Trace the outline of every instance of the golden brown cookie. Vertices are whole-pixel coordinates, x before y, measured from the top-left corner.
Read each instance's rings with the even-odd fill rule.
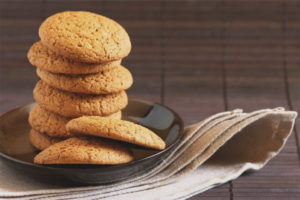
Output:
[[[41,25],[39,29],[39,35],[43,44],[52,50],[63,56],[77,61],[91,63],[101,63],[120,59],[127,56],[131,49],[131,43],[128,35],[124,28],[112,19],[94,13],[83,11],[65,11],[53,15],[47,18]]]
[[[79,62],[74,61],[68,58],[62,56],[56,53],[48,48],[39,41],[33,44],[29,50],[27,56],[29,61],[32,65],[37,67],[40,69],[55,73],[72,74],[88,74],[101,72],[115,67],[119,66],[122,60],[118,60],[110,62],[99,64],[91,64]]]
[[[49,147],[43,151],[38,154],[34,159],[34,163],[39,164],[101,164],[103,165],[112,164],[112,165],[125,163],[129,162],[133,160],[133,155],[131,151],[126,147],[122,145],[115,142],[110,141],[106,141],[94,138],[78,138],[74,137],[55,144]]]
[[[102,116],[109,115],[123,109],[127,106],[128,100],[126,93],[123,91],[117,93],[105,95],[96,95],[80,94],[72,93],[56,89],[48,85],[42,81],[39,81],[36,85],[33,92],[35,101],[43,108],[63,116],[70,117],[77,117],[85,115],[89,115]]]
[[[142,126],[128,121],[112,119],[96,116],[84,116],[72,120],[67,123],[67,129],[70,133],[75,134],[79,134],[90,135],[108,138],[127,142],[147,147],[161,150],[165,148],[165,143],[160,137],[150,130]]]
[[[31,129],[29,135],[30,141],[33,146],[37,149],[39,150],[43,150],[47,148],[51,145],[61,141],[64,139],[60,138],[57,138],[51,137],[43,133],[41,133],[33,129]]]
[[[123,66],[119,66],[102,72],[100,73],[84,75],[74,75],[56,74],[42,70],[38,68],[37,71],[37,75],[45,82],[53,87],[66,91],[89,94],[107,94],[116,93],[128,89],[132,85],[133,81],[131,73]]]
[[[67,133],[66,126],[67,122],[71,120],[72,118],[65,117],[46,110],[37,105],[31,111],[29,115],[29,119],[28,120],[31,127],[41,133],[46,134],[52,137],[70,137],[72,136],[68,131]],[[121,115],[121,111],[112,114],[104,117],[108,117],[116,119],[121,119],[122,113]]]

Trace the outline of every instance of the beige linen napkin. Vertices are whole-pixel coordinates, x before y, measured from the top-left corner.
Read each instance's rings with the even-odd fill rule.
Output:
[[[83,187],[67,187],[59,186],[54,183],[39,182],[19,172],[10,169],[0,161],[0,197],[4,198],[15,197],[22,199],[97,199],[101,198],[110,199],[157,199],[184,199],[238,177],[246,170],[257,170],[261,168],[272,158],[277,155],[284,145],[292,130],[297,113],[292,111],[286,111],[282,108],[260,110],[250,113],[244,113],[239,109],[214,115],[204,120],[185,129],[185,134],[180,143],[168,156],[164,161],[143,175],[121,182],[108,185]]]

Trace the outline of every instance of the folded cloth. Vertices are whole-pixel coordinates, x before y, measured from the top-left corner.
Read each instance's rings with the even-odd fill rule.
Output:
[[[281,108],[259,110],[249,113],[245,113],[240,109],[216,114],[200,122],[185,128],[185,133],[181,141],[175,149],[159,164],[144,174],[124,181],[107,185],[80,187],[69,187],[56,185],[55,183],[42,183],[7,167],[0,160],[0,197],[4,198],[17,197],[21,199],[97,199],[101,198],[108,199],[155,199],[184,199],[236,178],[247,170],[259,170],[272,158],[278,154],[283,147],[293,128],[297,113],[293,111],[285,111]]]

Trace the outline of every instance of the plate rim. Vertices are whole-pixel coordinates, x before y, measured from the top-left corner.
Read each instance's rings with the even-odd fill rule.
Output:
[[[143,99],[131,97],[128,100],[141,102],[145,104],[152,105],[156,104],[161,106],[171,111],[176,117],[179,121],[180,126],[179,133],[179,137],[177,137],[175,141],[166,148],[146,157],[126,163],[117,165],[90,165],[94,167],[92,168],[89,167],[85,168],[72,168],[56,166],[46,165],[40,165],[24,161],[13,157],[8,155],[3,152],[0,151],[0,156],[12,162],[13,162],[30,167],[52,170],[58,170],[79,171],[83,171],[99,169],[100,166],[103,170],[105,166],[107,170],[114,170],[114,168],[127,167],[132,165],[136,165],[144,161],[163,154],[167,152],[172,149],[175,145],[179,143],[183,136],[184,127],[184,123],[182,119],[179,114],[169,107],[160,103],[148,101]],[[0,119],[4,116],[19,109],[29,106],[33,104],[36,104],[36,102],[30,102],[13,108],[5,112],[0,115]],[[66,166],[68,165],[63,165]]]

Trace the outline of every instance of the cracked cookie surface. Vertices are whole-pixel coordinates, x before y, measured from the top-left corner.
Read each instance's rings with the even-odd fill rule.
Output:
[[[70,133],[75,134],[91,135],[96,136],[123,141],[147,147],[161,150],[165,148],[166,144],[160,137],[153,132],[147,128],[129,121],[112,119],[105,118],[97,116],[84,116],[72,120],[67,123],[67,129]]]
[[[80,75],[72,76],[74,75],[57,74],[45,71],[38,68],[37,71],[37,75],[45,82],[53,87],[66,91],[78,93],[93,94],[107,94],[116,93],[129,88],[133,84],[133,79],[131,74],[123,65],[118,67],[112,68],[96,74]]]
[[[80,94],[63,91],[52,87],[40,80],[36,85],[33,92],[34,98],[37,103],[43,108],[45,109],[66,117],[79,117],[84,115],[95,116],[106,116],[121,110],[127,106],[128,102],[128,98],[126,92],[122,91],[118,93],[103,95],[98,95]]]
[[[32,65],[44,70],[55,73],[72,74],[88,74],[101,72],[118,66],[121,64],[121,60],[117,60],[115,61],[97,64],[92,64],[74,61],[68,58],[62,56],[51,50],[41,43],[41,41],[38,41],[31,46],[27,54],[28,60]]]
[[[37,105],[30,112],[28,120],[31,127],[37,131],[44,134],[48,135],[52,137],[62,137],[64,138],[73,136],[66,130],[66,125],[72,118],[65,117],[46,110]],[[112,114],[104,117],[108,117],[116,119],[121,119],[122,114],[120,110],[117,112]]]
[[[39,29],[39,35],[43,44],[47,46],[47,47],[61,55],[77,61],[91,63],[99,63],[117,60],[127,56],[131,49],[131,43],[128,35],[124,28],[112,19],[90,12],[82,11],[65,11],[53,15],[47,18],[41,25]]]
[[[95,138],[88,138],[80,137],[78,138],[74,137],[52,145],[43,151],[38,154],[34,159],[34,163],[39,164],[101,164],[106,165],[117,164],[121,164],[129,162],[133,160],[133,154],[130,149],[116,142],[110,141],[106,141]]]

